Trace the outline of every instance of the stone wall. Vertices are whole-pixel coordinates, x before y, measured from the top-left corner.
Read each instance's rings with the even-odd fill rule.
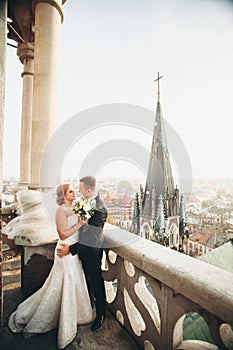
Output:
[[[22,298],[23,300],[30,296],[42,286],[46,279],[53,265],[54,259],[54,254],[56,243],[52,243],[39,246],[17,246],[21,253],[21,280]]]

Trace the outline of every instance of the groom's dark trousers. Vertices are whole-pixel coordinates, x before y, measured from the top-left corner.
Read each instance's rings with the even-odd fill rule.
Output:
[[[96,203],[97,209],[92,217],[88,220],[88,225],[84,225],[79,231],[79,242],[72,245],[71,244],[69,248],[72,255],[78,254],[82,262],[84,272],[91,301],[93,301],[94,296],[96,307],[96,312],[97,316],[105,315],[106,309],[106,296],[103,277],[102,276],[101,261],[103,254],[103,243],[104,239],[103,234],[103,228],[107,218],[107,210],[104,204],[99,195],[96,198]]]
[[[95,298],[96,314],[99,315],[105,315],[106,309],[106,296],[105,292],[104,281],[102,277],[101,262],[102,256],[103,254],[102,249],[96,249],[95,253],[89,251],[88,247],[82,246],[79,255],[82,262],[83,267],[89,293],[92,304]]]

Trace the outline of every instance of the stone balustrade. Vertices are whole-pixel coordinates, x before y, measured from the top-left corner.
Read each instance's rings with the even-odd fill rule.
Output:
[[[127,330],[134,339],[140,348],[149,350],[194,349],[233,349],[233,334],[229,324],[233,324],[233,277],[231,273],[157,244],[111,225],[106,224],[105,237],[106,259],[104,263],[104,275],[107,293],[107,298],[110,308],[118,320]],[[186,313],[195,312],[202,316],[208,325],[210,334],[215,345],[203,341],[183,339],[183,321]]]

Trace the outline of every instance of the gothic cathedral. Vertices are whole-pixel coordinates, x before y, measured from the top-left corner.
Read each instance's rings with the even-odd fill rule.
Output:
[[[158,97],[156,113],[153,136],[150,157],[145,190],[140,189],[140,194],[136,193],[132,229],[133,232],[141,236],[176,250],[182,250],[182,243],[183,227],[185,222],[183,196],[180,196],[178,188],[174,184],[169,154],[160,101],[160,96],[159,81],[161,78],[158,73],[158,79],[154,80],[158,82]]]

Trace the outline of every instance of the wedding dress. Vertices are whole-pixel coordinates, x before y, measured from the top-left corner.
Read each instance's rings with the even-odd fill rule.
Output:
[[[90,323],[93,318],[92,310],[86,284],[81,262],[77,255],[73,256],[70,254],[62,258],[58,257],[55,252],[54,264],[49,275],[41,288],[18,306],[17,310],[10,316],[8,325],[12,332],[17,333],[23,333],[26,339],[34,335],[44,333],[56,328],[58,328],[58,348],[61,349],[67,346],[75,337],[77,333],[77,325]],[[78,232],[62,241],[58,240],[58,245],[62,242],[70,245],[78,241]],[[77,215],[72,215],[68,217],[68,228],[77,223]]]

